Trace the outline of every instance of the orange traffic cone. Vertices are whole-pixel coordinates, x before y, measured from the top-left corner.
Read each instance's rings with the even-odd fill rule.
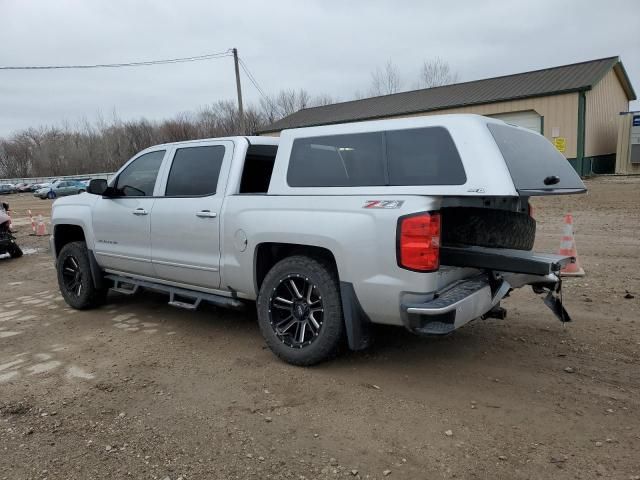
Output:
[[[47,235],[47,233],[46,226],[41,214],[39,214],[38,217],[38,222],[36,232],[36,236],[43,236]]]
[[[585,272],[581,267],[579,262],[573,230],[573,218],[571,214],[566,214],[564,220],[564,229],[559,252],[560,255],[571,256],[575,258],[575,262],[567,265],[560,272],[561,276],[584,276]]]
[[[29,208],[28,213],[30,218],[33,235],[37,234],[36,233],[36,223],[33,217],[32,211]]]

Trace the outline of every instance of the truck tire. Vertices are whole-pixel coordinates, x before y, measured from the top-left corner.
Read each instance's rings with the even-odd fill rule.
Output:
[[[93,282],[87,246],[85,242],[81,241],[67,243],[61,250],[56,261],[56,266],[58,282],[61,293],[67,304],[75,309],[81,310],[94,308],[103,304],[106,299],[108,289],[97,289]]]
[[[311,366],[333,357],[344,342],[345,330],[339,287],[336,273],[330,265],[320,260],[302,255],[296,255],[281,260],[268,272],[261,286],[257,302],[258,322],[263,336],[272,352],[287,363],[300,366]]]
[[[521,250],[532,250],[535,238],[536,221],[527,214],[503,210],[468,207],[452,207],[442,209],[442,230],[441,234],[443,246],[471,245],[494,248],[505,248]]]

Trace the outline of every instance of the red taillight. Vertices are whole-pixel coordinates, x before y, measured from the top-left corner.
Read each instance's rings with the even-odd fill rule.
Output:
[[[439,268],[439,255],[441,218],[439,213],[421,213],[399,218],[397,236],[397,258],[399,266],[408,269],[423,272],[434,271]]]

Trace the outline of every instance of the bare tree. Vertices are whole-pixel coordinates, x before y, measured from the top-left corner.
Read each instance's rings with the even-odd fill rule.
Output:
[[[297,91],[293,90],[281,90],[278,94],[269,96],[261,100],[260,105],[260,110],[261,120],[266,125],[270,124],[282,118],[292,114],[302,109],[311,107],[331,104],[337,101],[335,98],[325,94],[313,97],[305,90],[301,89]]]
[[[456,83],[458,80],[458,74],[452,70],[448,62],[439,57],[437,57],[431,60],[424,61],[420,74],[419,83],[419,88],[431,88]]]
[[[336,103],[340,100],[327,94],[322,94],[313,98],[310,106],[314,107],[319,106],[324,106]]]
[[[327,95],[312,97],[306,90],[283,90],[261,102],[259,106],[245,105],[243,132],[235,102],[223,100],[205,106],[195,113],[184,113],[162,121],[152,121],[144,119],[122,121],[114,110],[112,118],[107,120],[99,113],[94,123],[82,118],[75,126],[65,122],[60,125],[29,129],[17,132],[6,138],[0,138],[0,178],[71,175],[115,171],[132,156],[149,146],[159,143],[253,133],[265,126],[303,108],[334,103],[334,99]]]
[[[383,68],[377,68],[371,75],[371,85],[368,93],[372,96],[388,95],[399,92],[401,87],[401,81],[400,74],[397,67],[389,59]]]

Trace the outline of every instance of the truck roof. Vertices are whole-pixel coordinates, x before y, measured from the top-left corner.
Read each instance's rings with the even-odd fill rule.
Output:
[[[431,126],[441,126],[446,128],[464,126],[492,123],[505,124],[502,120],[495,119],[480,115],[474,114],[445,114],[441,115],[432,115],[390,119],[363,121],[311,127],[306,127],[283,130],[281,133],[281,138],[286,137],[292,138],[369,132],[417,128]]]
[[[224,140],[239,141],[245,140],[254,145],[273,145],[277,146],[279,142],[279,137],[259,136],[229,136],[227,137],[213,137],[184,141],[174,142],[170,142],[154,145],[149,148],[155,148],[166,146],[179,146],[192,145],[205,142]]]
[[[565,157],[543,136],[528,129],[508,124],[501,120],[473,114],[448,114],[356,122],[285,130],[281,134],[270,193],[283,195],[304,194],[308,195],[337,194],[391,194],[457,196],[502,196],[537,195],[585,192],[584,185]],[[441,166],[453,164],[457,156],[464,167],[465,178],[460,181],[427,183],[420,185],[401,183],[394,185],[390,183],[365,186],[301,186],[290,186],[287,180],[289,161],[295,144],[306,145],[312,150],[337,151],[337,155],[342,159],[341,151],[356,151],[352,139],[379,134],[387,135],[391,131],[429,130],[434,127],[445,128],[455,144],[455,155],[450,152],[441,157]]]

